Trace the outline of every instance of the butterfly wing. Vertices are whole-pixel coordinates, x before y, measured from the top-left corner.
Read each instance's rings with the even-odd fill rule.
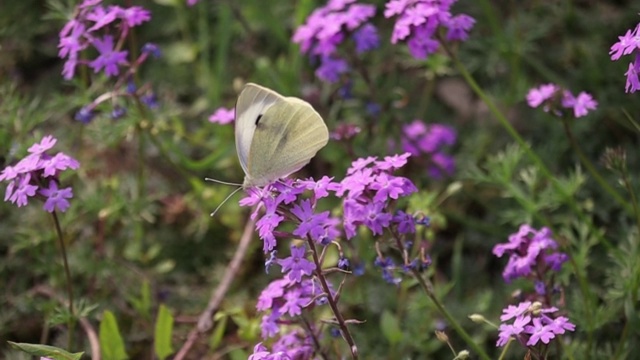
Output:
[[[248,165],[250,149],[257,121],[274,103],[284,100],[284,97],[273,91],[253,83],[249,83],[244,86],[237,100],[236,107],[236,116],[235,133],[236,149],[241,166],[246,175],[248,173]]]
[[[286,97],[276,102],[268,108],[256,124],[249,152],[247,177],[245,181],[245,186],[263,186],[297,171],[309,162],[321,148],[327,144],[329,135],[328,130],[321,116],[315,111],[311,105],[300,99],[292,97]]]

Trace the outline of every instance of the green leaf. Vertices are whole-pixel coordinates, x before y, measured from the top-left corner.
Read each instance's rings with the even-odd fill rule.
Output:
[[[218,348],[222,341],[226,328],[228,318],[229,317],[225,316],[220,318],[215,327],[210,338],[209,345],[210,349],[214,350]]]
[[[125,349],[123,340],[118,328],[118,327],[115,317],[112,312],[106,310],[103,314],[102,320],[100,324],[100,331],[99,336],[101,352],[103,360],[123,360],[128,358]]]
[[[402,340],[403,336],[402,332],[399,326],[397,318],[393,316],[389,311],[383,311],[380,322],[382,332],[385,337],[390,343],[392,346],[398,343]]]
[[[20,343],[16,343],[9,341],[8,342],[12,348],[22,351],[31,355],[38,356],[47,357],[54,360],[80,360],[84,352],[75,353],[71,353],[61,349],[52,346],[36,344]]]
[[[164,304],[161,304],[159,310],[155,326],[154,341],[154,347],[155,353],[160,360],[163,360],[174,352],[171,342],[172,342],[172,334],[174,318]]]

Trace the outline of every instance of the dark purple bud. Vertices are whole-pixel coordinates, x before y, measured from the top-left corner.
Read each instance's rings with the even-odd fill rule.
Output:
[[[141,97],[141,101],[149,108],[152,109],[156,109],[159,107],[158,100],[155,94],[154,93],[150,93]]]
[[[348,271],[350,268],[350,263],[348,259],[344,257],[340,257],[337,264],[338,268],[342,270]]]
[[[93,107],[89,106],[84,106],[77,112],[75,116],[75,120],[79,121],[85,124],[87,124],[92,121],[95,115],[94,110],[93,112]]]
[[[126,108],[119,106],[115,106],[111,112],[110,117],[115,120],[122,118],[126,113]]]
[[[156,44],[150,43],[146,43],[142,48],[142,52],[145,53],[152,55],[154,58],[158,58],[162,56],[162,54],[159,48]]]

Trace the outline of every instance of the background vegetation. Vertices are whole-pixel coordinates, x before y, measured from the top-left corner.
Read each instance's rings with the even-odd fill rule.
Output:
[[[450,125],[458,131],[458,142],[450,151],[456,159],[455,175],[436,180],[417,162],[402,171],[420,190],[408,200],[409,209],[430,216],[432,225],[418,234],[428,242],[433,264],[426,273],[434,283],[436,296],[489,355],[498,358],[497,329],[466,319],[475,312],[498,324],[501,310],[511,303],[516,291],[532,291],[525,282],[505,284],[500,275],[506,261],[491,254],[494,245],[504,241],[524,223],[550,227],[572,263],[557,275],[566,312],[578,329],[564,337],[562,355],[568,358],[624,358],[638,352],[639,234],[630,198],[637,189],[638,131],[632,124],[640,110],[636,95],[624,93],[626,61],[612,62],[608,54],[610,46],[639,20],[637,4],[631,1],[459,1],[453,8],[477,19],[468,41],[456,45],[456,55],[483,91],[536,153],[555,180],[550,179],[514,139],[443,52],[422,60],[412,59],[404,45],[389,43],[393,22],[382,16],[384,1],[368,1],[379,8],[374,20],[381,32],[381,47],[357,59],[354,70],[334,84],[316,79],[313,65],[291,40],[293,32],[322,1],[201,1],[191,8],[179,0],[125,1],[126,5],[141,5],[151,11],[152,20],[135,29],[134,42],[155,42],[164,54],[142,65],[135,77],[156,93],[159,107],[143,114],[130,107],[123,119],[113,120],[104,106],[89,125],[73,119],[81,108],[109,89],[108,79],[98,77],[89,85],[79,77],[66,82],[61,75],[63,61],[57,57],[58,34],[76,3],[59,0],[4,1],[0,7],[0,166],[10,165],[21,158],[29,146],[49,133],[58,138],[57,148],[79,160],[81,168],[63,179],[75,190],[68,212],[60,214],[78,308],[97,329],[107,309],[113,313],[130,359],[152,357],[154,332],[161,305],[173,315],[173,351],[182,347],[234,254],[248,217],[247,209],[238,206],[236,196],[213,218],[208,215],[234,189],[204,181],[205,177],[238,182],[244,177],[236,157],[232,126],[208,123],[207,118],[218,107],[232,107],[243,83],[253,81],[288,95],[304,97],[322,114],[331,132],[343,124],[357,124],[363,131],[347,144],[332,140],[302,173],[317,178],[327,174],[341,179],[353,160],[371,155],[382,156],[397,153],[402,126],[416,119]],[[24,355],[9,348],[6,341],[50,344],[66,348],[68,334],[65,321],[66,282],[55,231],[49,215],[37,203],[22,208],[0,203],[0,358],[21,359]],[[468,348],[452,331],[428,297],[410,280],[395,286],[384,282],[374,265],[374,241],[364,236],[352,242],[366,268],[364,275],[348,281],[340,303],[344,313],[367,322],[351,328],[363,358],[453,358],[446,344],[435,338],[434,330],[446,330],[457,351]],[[218,311],[214,331],[198,338],[189,357],[245,359],[260,340],[260,314],[255,309],[256,298],[268,283],[279,276],[279,268],[265,275],[262,245],[256,236]],[[622,205],[582,166],[562,121],[538,109],[529,109],[524,99],[529,89],[551,81],[572,91],[589,91],[599,102],[598,110],[568,124],[574,140],[608,185],[622,196]],[[607,147],[624,148],[631,181],[628,188],[599,161]],[[88,350],[88,342],[79,339],[73,351]],[[377,114],[366,110],[372,100],[383,109]],[[508,355],[521,359],[526,350],[513,348]]]

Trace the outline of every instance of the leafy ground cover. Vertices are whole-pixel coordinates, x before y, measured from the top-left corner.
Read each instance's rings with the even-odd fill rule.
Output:
[[[639,351],[640,213],[637,200],[638,136],[640,49],[639,10],[634,2],[453,0],[329,1],[190,1],[22,0],[0,4],[0,180],[4,194],[0,209],[0,350],[2,358],[99,359],[494,359],[625,359]],[[323,118],[329,131],[329,143],[298,173],[265,186],[241,189],[204,179],[243,183],[234,138],[235,100],[247,82],[307,101]],[[210,215],[230,195],[229,201]]]

